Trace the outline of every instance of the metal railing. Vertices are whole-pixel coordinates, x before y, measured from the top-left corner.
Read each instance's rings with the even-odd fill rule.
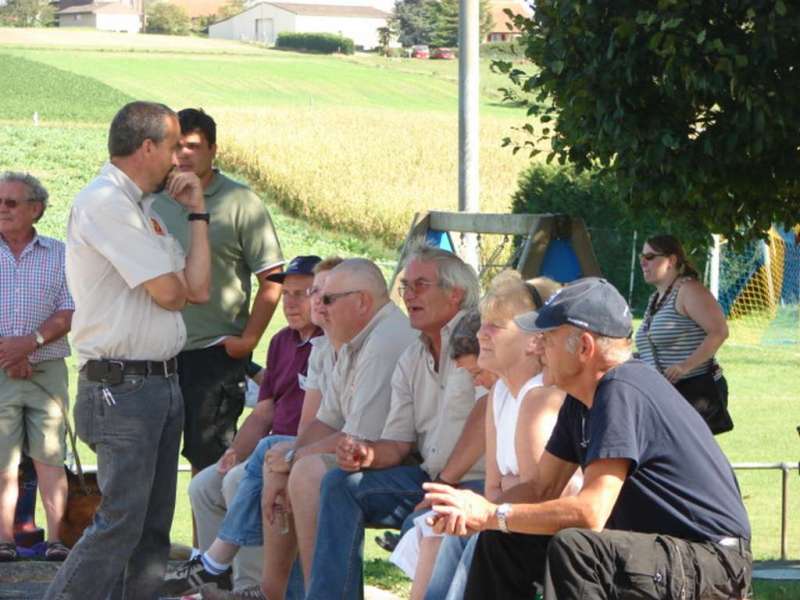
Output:
[[[763,463],[748,462],[744,463],[735,463],[732,465],[735,470],[782,470],[782,476],[781,522],[781,560],[787,560],[788,510],[788,488],[789,472],[796,469],[800,472],[800,463],[778,462],[780,463]]]

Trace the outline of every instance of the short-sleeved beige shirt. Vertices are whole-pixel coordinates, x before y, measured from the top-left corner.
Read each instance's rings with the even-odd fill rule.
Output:
[[[380,439],[415,443],[423,459],[421,467],[432,478],[436,478],[447,462],[462,432],[468,416],[478,398],[486,393],[484,389],[476,390],[470,375],[465,369],[459,368],[450,355],[450,339],[454,327],[465,314],[461,310],[441,331],[441,347],[438,372],[427,337],[422,336],[402,354],[393,375],[391,409]],[[466,480],[481,479],[485,477],[482,459],[461,479]]]
[[[416,332],[411,328],[407,316],[392,302],[388,302],[375,315],[363,330],[349,342],[339,349],[332,375],[322,392],[322,402],[316,418],[333,428],[358,437],[373,441],[379,439],[388,415],[391,396],[391,383],[392,373],[401,354],[416,338]]]
[[[307,374],[301,387],[305,390],[316,390],[322,392],[329,387],[330,379],[332,375],[336,360],[336,353],[334,348],[327,336],[322,335],[309,339],[312,347],[308,362]]]
[[[109,163],[104,166],[98,176],[76,195],[72,206],[67,229],[66,252],[66,273],[68,285],[75,302],[70,338],[81,365],[91,359],[165,360],[176,355],[186,343],[186,330],[180,312],[167,310],[159,306],[142,286],[144,282],[164,274],[183,270],[185,263],[184,253],[176,240],[168,234],[165,225],[151,209],[153,197],[144,195],[135,183],[121,170]]]

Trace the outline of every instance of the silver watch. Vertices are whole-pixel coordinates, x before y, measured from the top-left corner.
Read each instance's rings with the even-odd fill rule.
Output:
[[[291,468],[295,455],[295,449],[293,448],[287,451],[284,456],[284,459],[288,466]]]
[[[508,526],[507,520],[512,510],[512,505],[508,503],[505,503],[498,506],[495,512],[495,515],[497,519],[499,530],[505,533],[510,533]]]
[[[44,337],[39,330],[35,330],[34,333],[37,348],[41,347],[43,346],[45,342],[45,338]]]

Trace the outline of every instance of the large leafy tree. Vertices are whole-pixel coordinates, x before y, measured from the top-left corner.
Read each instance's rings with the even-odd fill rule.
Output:
[[[773,222],[795,223],[799,218],[800,193],[800,3],[781,0],[651,0],[647,2],[598,2],[591,0],[538,0],[533,18],[516,18],[524,32],[519,44],[538,70],[526,73],[508,63],[499,64],[523,90],[536,96],[528,114],[539,117],[538,122],[525,127],[537,137],[524,143],[535,145],[549,140],[552,150],[550,157],[584,170],[598,167],[614,174],[627,201],[636,211],[652,211],[695,226],[701,232],[721,232],[736,240],[759,236]]]
[[[7,0],[4,6],[0,6],[0,25],[4,25],[16,27],[33,27],[50,26],[54,24],[55,16],[55,7],[47,0]]]

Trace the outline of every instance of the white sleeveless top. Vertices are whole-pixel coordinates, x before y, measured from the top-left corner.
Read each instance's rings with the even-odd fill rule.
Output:
[[[529,380],[523,385],[516,397],[513,396],[503,381],[499,379],[495,383],[492,402],[494,419],[496,430],[496,460],[501,475],[519,475],[519,470],[516,452],[515,444],[518,415],[522,400],[530,390],[543,385],[543,374],[540,373]]]

